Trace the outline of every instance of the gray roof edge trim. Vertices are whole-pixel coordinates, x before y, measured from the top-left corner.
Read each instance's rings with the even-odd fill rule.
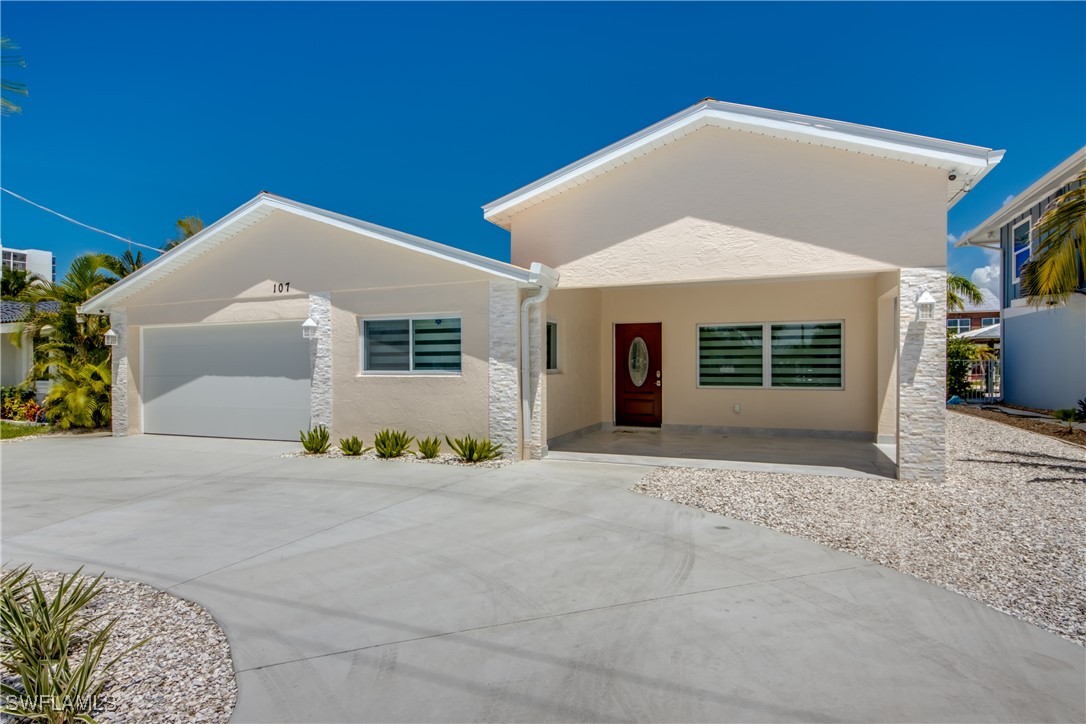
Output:
[[[657,137],[676,131],[684,125],[710,118],[722,119],[740,125],[765,128],[885,149],[943,160],[949,165],[957,163],[976,167],[978,174],[998,162],[1004,153],[989,148],[823,118],[716,101],[703,101],[617,141],[483,206],[484,218],[490,220],[542,191],[546,187],[560,181],[576,178],[592,167],[606,162],[607,158],[619,152],[626,152],[651,143]]]
[[[268,193],[263,192],[175,248],[142,267],[81,305],[79,311],[86,313],[113,307],[164,277],[171,274],[248,226],[241,225],[245,219],[260,208],[285,211],[353,232],[367,235],[384,242],[430,255],[524,284],[533,286],[529,271],[513,265],[374,224]]]

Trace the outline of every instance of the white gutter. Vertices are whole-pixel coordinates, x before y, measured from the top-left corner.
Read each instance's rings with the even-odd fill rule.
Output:
[[[551,289],[558,284],[559,272],[534,261],[530,267],[528,282],[541,288],[536,294],[526,297],[521,304],[521,318],[520,322],[521,338],[521,370],[522,440],[521,459],[531,440],[531,402],[529,393],[530,387],[530,307],[540,304],[547,298]]]

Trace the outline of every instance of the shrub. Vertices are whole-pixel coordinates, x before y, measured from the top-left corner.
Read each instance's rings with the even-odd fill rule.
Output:
[[[330,435],[328,429],[323,425],[319,425],[307,431],[300,431],[300,440],[304,449],[307,454],[321,454],[327,452],[330,446]]]
[[[501,457],[502,444],[495,444],[488,438],[477,439],[470,435],[463,438],[454,439],[444,438],[456,455],[466,462],[472,463],[486,461]]]
[[[1077,402],[1077,409],[1079,414],[1086,420],[1086,397]]]
[[[432,438],[428,437],[418,441],[418,447],[421,457],[425,459],[431,459],[436,458],[440,451],[441,445],[441,440],[436,437]]]
[[[340,439],[339,444],[340,449],[345,456],[359,456],[373,448],[364,447],[362,441],[356,435],[349,438]]]
[[[415,439],[413,436],[409,437],[405,431],[395,431],[386,429],[381,431],[375,436],[374,445],[378,457],[383,458],[394,458],[399,457],[405,453],[411,453],[408,449],[411,443]]]
[[[15,420],[33,420],[39,408],[35,401],[35,393],[31,390],[15,387],[4,387],[0,392],[0,418]],[[32,402],[34,406],[33,414],[27,418],[28,406]]]
[[[1057,419],[1065,423],[1066,427],[1064,429],[1063,434],[1070,435],[1074,432],[1074,424],[1077,422],[1086,422],[1086,415],[1078,409],[1069,408],[1058,409],[1053,411],[1053,416]]]
[[[970,385],[968,377],[974,362],[980,358],[980,353],[976,344],[969,339],[965,339],[948,332],[947,347],[947,396],[960,396],[965,397]]]
[[[0,685],[4,713],[29,720],[63,724],[77,720],[94,721],[90,716],[105,685],[107,672],[125,655],[146,643],[147,638],[124,650],[113,659],[103,662],[103,655],[117,620],[113,620],[100,627],[94,625],[102,616],[86,616],[82,610],[101,593],[101,575],[89,583],[80,579],[80,571],[61,579],[56,593],[50,598],[44,593],[38,580],[29,573],[29,565],[4,575],[0,592],[0,634],[3,638],[5,667],[19,679],[4,679]],[[73,666],[69,656],[75,635],[85,638],[79,663]]]

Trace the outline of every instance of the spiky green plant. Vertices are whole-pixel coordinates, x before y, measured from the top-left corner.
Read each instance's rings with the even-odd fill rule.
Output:
[[[418,441],[417,446],[421,457],[425,459],[432,459],[436,458],[440,451],[441,445],[441,440],[437,437],[427,437]]]
[[[349,438],[340,439],[339,446],[342,453],[346,456],[359,456],[372,448],[368,447],[364,447],[363,442],[356,435]]]
[[[1086,415],[1082,414],[1078,409],[1072,408],[1058,409],[1053,411],[1053,416],[1064,423],[1063,434],[1070,435],[1074,432],[1075,424],[1081,422],[1086,422]]]
[[[947,311],[963,311],[966,302],[974,304],[981,304],[983,300],[982,292],[978,286],[969,279],[957,273],[950,273],[947,278]]]
[[[330,434],[328,429],[323,425],[318,425],[306,431],[300,431],[300,441],[304,449],[307,454],[322,454],[328,451],[330,447]]]
[[[46,420],[61,429],[78,428],[97,428],[107,426],[111,421],[111,360],[106,356],[94,361],[80,359],[68,360],[58,357],[51,367],[50,374],[53,384],[44,401],[44,413]]]
[[[1036,226],[1037,251],[1021,269],[1021,289],[1031,305],[1040,306],[1064,301],[1073,293],[1083,288],[1083,276],[1086,271],[1086,170],[1077,176],[1078,188],[1072,189],[1059,196],[1044,212]]]
[[[450,439],[447,435],[445,439],[450,447],[461,460],[471,463],[481,462],[500,458],[502,454],[502,445],[493,443],[491,439],[487,438],[477,439],[469,434],[463,438]]]
[[[415,454],[408,449],[415,438],[407,435],[406,431],[397,431],[386,429],[379,432],[374,438],[374,448],[378,457],[386,459],[399,457],[405,454]]]

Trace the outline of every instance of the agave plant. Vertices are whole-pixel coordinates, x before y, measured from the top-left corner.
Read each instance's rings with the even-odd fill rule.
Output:
[[[491,460],[501,457],[502,453],[502,445],[493,443],[491,439],[487,438],[477,439],[469,434],[463,438],[450,439],[446,436],[446,441],[457,456],[466,462],[473,463]]]
[[[349,438],[340,439],[339,444],[340,449],[345,456],[359,456],[373,448],[363,446],[363,442],[356,435]]]
[[[417,444],[420,456],[425,459],[432,459],[436,458],[440,451],[441,445],[441,440],[436,437],[428,437],[419,440]]]
[[[328,451],[330,447],[330,434],[327,428],[323,425],[318,425],[306,431],[299,431],[300,441],[306,453],[311,454],[322,454]]]
[[[399,457],[406,453],[413,454],[408,448],[415,438],[407,435],[406,431],[397,431],[386,429],[376,434],[374,442],[374,448],[378,457],[387,459]]]

